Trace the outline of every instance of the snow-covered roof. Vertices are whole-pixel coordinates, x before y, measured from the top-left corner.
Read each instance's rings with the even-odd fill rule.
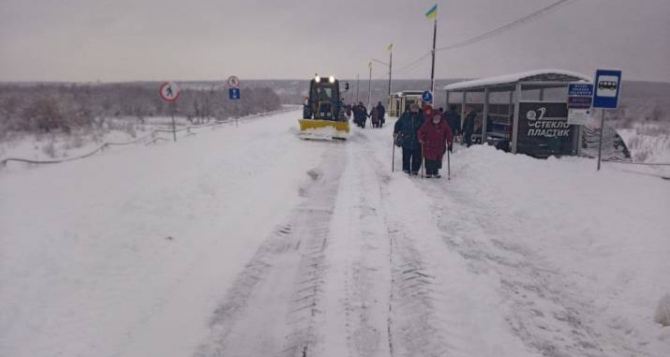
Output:
[[[402,91],[394,93],[394,95],[399,97],[405,95],[420,95],[425,91],[423,90],[405,90],[403,91]]]
[[[575,72],[553,69],[546,70],[536,70],[499,76],[459,82],[447,85],[442,89],[449,91],[467,90],[481,89],[485,87],[489,87],[509,85],[513,85],[518,82],[562,82],[585,81],[591,81],[591,77]]]

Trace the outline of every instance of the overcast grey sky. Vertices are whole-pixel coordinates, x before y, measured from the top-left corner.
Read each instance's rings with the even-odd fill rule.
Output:
[[[0,0],[0,81],[51,81],[220,80],[234,73],[243,79],[290,78],[307,78],[315,73],[334,74],[342,78],[367,77],[369,58],[388,59],[387,44],[394,42],[394,69],[398,69],[430,50],[433,24],[424,17],[424,12],[434,4],[435,0],[242,0]],[[541,68],[560,68],[592,74],[596,67],[621,68],[626,79],[670,81],[670,0],[575,0],[546,15],[495,37],[458,50],[437,52],[437,78],[473,78]],[[466,39],[509,22],[550,4],[556,0],[438,0],[438,47]],[[398,78],[427,78],[430,72],[430,60],[426,59],[415,66],[393,74]],[[373,78],[385,77],[386,68],[375,64]]]

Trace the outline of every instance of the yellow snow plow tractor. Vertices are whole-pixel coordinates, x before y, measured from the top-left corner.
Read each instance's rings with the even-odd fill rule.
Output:
[[[302,119],[299,119],[300,129],[300,137],[307,139],[346,139],[349,133],[349,122],[345,115],[345,111],[340,92],[339,81],[332,76],[324,79],[317,75],[310,82],[309,97],[305,100]],[[348,90],[348,82],[345,89]]]

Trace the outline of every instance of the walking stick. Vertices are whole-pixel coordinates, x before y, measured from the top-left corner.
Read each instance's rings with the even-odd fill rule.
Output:
[[[422,178],[424,178],[426,177],[425,162],[424,147],[422,143],[421,144],[421,149],[422,161],[421,159],[422,165]]]
[[[450,179],[450,152],[451,151],[447,150],[448,167],[448,171],[447,169],[448,176],[447,177],[449,181]]]
[[[394,168],[395,158],[394,160],[395,152],[395,136],[393,136],[392,147],[392,172],[394,172]]]

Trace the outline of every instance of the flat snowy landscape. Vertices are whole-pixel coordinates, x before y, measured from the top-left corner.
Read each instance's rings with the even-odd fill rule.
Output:
[[[0,356],[496,356],[670,356],[670,328],[653,321],[659,303],[670,291],[670,181],[630,172],[630,168],[607,163],[599,173],[594,160],[574,157],[542,160],[497,151],[490,147],[457,145],[451,157],[451,180],[411,178],[398,171],[401,153],[396,149],[396,172],[391,172],[393,119],[383,129],[353,129],[349,141],[307,141],[297,138],[299,110],[241,121],[239,126],[206,127],[175,142],[115,147],[87,159],[54,165],[28,166],[11,162],[0,170]]]

